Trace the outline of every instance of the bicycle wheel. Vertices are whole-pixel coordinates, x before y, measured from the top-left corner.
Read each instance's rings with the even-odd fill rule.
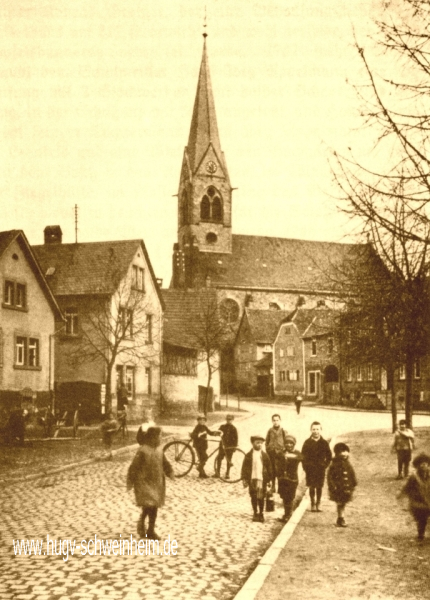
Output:
[[[219,471],[221,480],[228,483],[235,483],[241,480],[241,472],[243,460],[245,455],[244,451],[237,447],[232,448],[225,448],[226,455],[222,460]],[[226,457],[231,453],[230,468],[228,468],[227,459]],[[218,453],[215,458],[214,465],[215,471],[217,471],[217,465]]]
[[[181,441],[173,441],[166,444],[163,449],[164,455],[172,467],[173,471],[175,477],[182,477],[188,474],[192,468],[195,461],[195,456],[192,449],[188,443]]]

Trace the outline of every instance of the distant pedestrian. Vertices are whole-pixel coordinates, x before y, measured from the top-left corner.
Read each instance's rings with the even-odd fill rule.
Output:
[[[342,442],[336,443],[333,450],[335,455],[327,471],[327,480],[330,499],[336,503],[337,507],[337,517],[336,526],[341,527],[347,527],[344,516],[346,504],[352,500],[353,491],[357,485],[357,479],[353,468],[349,460],[349,456],[350,450],[348,445]]]
[[[297,392],[295,396],[294,402],[295,404],[297,415],[301,414],[300,413],[303,397],[300,392]]]
[[[29,412],[25,409],[19,409],[15,410],[10,414],[7,425],[7,436],[9,443],[14,444],[18,442],[20,445],[24,445],[26,423],[26,419]]]
[[[102,439],[105,447],[108,452],[108,457],[112,459],[112,450],[113,438],[119,427],[118,422],[114,418],[112,412],[108,412],[106,420],[102,424],[100,428],[102,435]]]
[[[207,451],[208,446],[207,435],[215,436],[220,434],[219,430],[213,431],[209,430],[206,424],[207,418],[203,415],[197,416],[197,424],[192,433],[191,434],[193,445],[197,453],[199,461],[197,468],[199,472],[199,478],[206,478],[208,477],[204,469],[206,463],[208,458]]]
[[[295,496],[298,484],[298,466],[302,459],[301,453],[295,449],[296,439],[293,435],[287,435],[285,442],[286,449],[284,455],[278,460],[278,492],[283,501],[284,509],[284,515],[279,520],[286,523],[290,518],[292,513]]]
[[[414,433],[411,429],[407,428],[406,420],[401,419],[398,424],[398,428],[394,434],[393,449],[397,455],[397,462],[398,472],[397,479],[402,479],[404,474],[406,478],[409,473],[409,467],[412,456],[412,451],[414,448]]]
[[[251,436],[252,449],[246,454],[242,464],[241,478],[243,482],[244,487],[248,487],[253,511],[252,521],[257,522],[264,522],[264,503],[267,492],[272,489],[271,481],[272,479],[272,467],[268,454],[261,449],[264,442],[264,438],[260,436]]]
[[[285,442],[288,432],[281,427],[281,418],[279,414],[274,414],[272,417],[272,427],[268,430],[265,441],[266,447],[266,451],[270,459],[272,467],[272,486],[274,492],[275,490],[276,473],[279,471],[278,460],[282,458],[285,451]]]
[[[127,479],[127,490],[134,489],[136,504],[143,509],[137,527],[139,537],[154,540],[161,540],[155,530],[155,524],[159,507],[163,506],[165,501],[165,476],[173,478],[172,467],[165,457],[161,443],[161,428],[150,426],[146,432],[142,432],[140,439],[140,446],[128,470]],[[148,518],[148,527],[146,527],[146,518]]]
[[[222,462],[225,456],[227,462],[225,479],[229,479],[234,449],[238,444],[238,433],[237,428],[233,425],[234,415],[230,414],[226,414],[226,423],[222,424],[219,429],[222,436],[222,442],[220,445],[216,461],[216,467],[215,476],[220,477]]]
[[[320,505],[325,476],[325,472],[331,460],[332,454],[328,443],[321,435],[322,427],[320,423],[315,421],[311,425],[311,435],[304,443],[302,448],[303,462],[303,466],[306,476],[306,483],[309,488],[311,503],[311,512],[321,512]]]
[[[430,516],[430,456],[423,453],[415,457],[412,463],[416,471],[410,475],[405,485],[398,496],[405,495],[409,497],[409,508],[412,515],[416,522],[418,537],[420,541],[424,539],[427,522]]]

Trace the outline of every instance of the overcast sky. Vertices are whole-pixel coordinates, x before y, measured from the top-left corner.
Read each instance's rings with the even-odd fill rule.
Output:
[[[44,226],[61,224],[64,242],[74,242],[74,204],[79,205],[79,241],[99,241],[143,237],[157,276],[170,280],[172,243],[176,240],[178,183],[183,152],[188,136],[202,50],[204,0],[3,0],[0,7],[0,230],[22,228],[32,244],[42,243]],[[327,146],[343,150],[350,142],[351,128],[357,127],[357,103],[350,83],[359,77],[357,58],[352,47],[352,24],[363,41],[370,21],[381,0],[206,0],[208,20],[208,55],[221,141],[233,186],[233,231],[239,233],[338,241],[347,240],[348,229],[329,194],[335,194],[327,162]]]

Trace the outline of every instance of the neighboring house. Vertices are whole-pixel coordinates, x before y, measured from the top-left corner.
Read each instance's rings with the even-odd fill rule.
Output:
[[[208,355],[213,370],[210,383],[213,399],[219,398],[220,390],[219,352],[217,341],[222,342],[221,334],[218,339],[216,335],[212,338],[206,335],[206,330],[217,327],[217,310],[212,312],[212,307],[216,307],[216,296],[212,290],[170,290],[162,290],[165,306],[164,330],[163,347],[163,372],[162,376],[163,394],[163,401],[166,407],[173,404],[191,406],[196,410],[203,410],[203,404],[208,383]],[[206,338],[211,343],[204,349]]]
[[[62,322],[61,312],[34,254],[23,232],[19,230],[0,232],[0,271],[2,294],[0,313],[0,411],[5,419],[12,409],[27,407],[47,407],[51,405],[51,393],[54,381],[54,344],[55,322]]]
[[[143,240],[133,240],[63,244],[61,228],[57,226],[45,227],[45,245],[32,246],[65,317],[66,323],[57,333],[56,374],[56,390],[59,401],[72,410],[81,403],[81,413],[89,419],[98,416],[111,406],[116,409],[119,388],[127,388],[129,418],[141,419],[146,411],[158,412],[160,395],[163,301]]]
[[[334,402],[339,399],[339,360],[333,333],[335,325],[334,321],[336,312],[321,303],[316,308],[310,309],[300,307],[280,324],[275,340],[273,353],[274,389],[276,395],[294,395],[298,392],[310,397],[328,402]]]
[[[177,240],[173,247],[173,272],[171,287],[177,289],[197,289],[211,286],[215,289],[221,309],[232,325],[232,343],[245,307],[263,310],[273,308],[292,312],[299,302],[314,305],[318,300],[325,299],[335,308],[339,303],[339,286],[350,266],[357,264],[358,257],[374,255],[370,244],[361,245],[279,238],[251,235],[240,235],[233,233],[232,224],[233,189],[219,135],[205,40],[188,140],[183,154],[178,194],[178,217]],[[231,377],[228,368],[232,360],[223,352],[222,382],[224,390]],[[263,202],[262,198],[247,198],[244,202]],[[264,208],[270,209],[270,199],[264,198]],[[369,262],[361,261],[370,270]]]
[[[264,396],[271,395],[273,386],[271,370],[267,356],[271,356],[274,342],[281,322],[289,316],[290,312],[278,310],[262,310],[245,308],[237,333],[234,346],[234,360],[236,381],[239,391],[245,395]],[[265,361],[261,362],[265,357]]]

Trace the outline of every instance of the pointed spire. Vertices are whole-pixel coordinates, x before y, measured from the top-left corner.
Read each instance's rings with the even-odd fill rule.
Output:
[[[214,150],[221,162],[223,160],[220,143],[216,117],[214,101],[210,77],[206,45],[207,32],[203,33],[204,41],[203,52],[193,112],[187,149],[191,168],[193,173],[195,172],[210,143],[212,144]]]

